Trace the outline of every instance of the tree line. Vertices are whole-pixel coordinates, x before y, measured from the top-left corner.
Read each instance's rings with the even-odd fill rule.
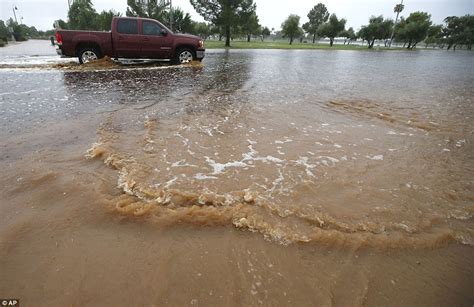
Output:
[[[447,47],[447,49],[461,45],[471,50],[474,39],[474,16],[468,15],[447,17],[444,21],[444,25],[434,25],[431,20],[431,15],[425,12],[413,12],[406,18],[402,17],[398,22],[398,15],[404,8],[403,4],[397,4],[394,9],[397,16],[396,20],[386,19],[382,15],[370,17],[368,25],[363,25],[357,33],[351,28],[345,29],[346,19],[340,19],[334,14],[330,14],[324,4],[319,3],[310,10],[307,16],[309,21],[300,27],[299,23],[300,17],[296,15],[290,15],[281,25],[283,36],[288,38],[291,45],[295,38],[312,38],[313,43],[319,38],[328,38],[332,47],[335,37],[344,38],[344,45],[359,38],[366,42],[369,49],[373,47],[376,40],[383,41],[386,47],[394,40],[403,44],[406,48],[411,49],[415,48],[419,42],[424,41],[426,45],[435,45],[441,48]]]
[[[34,26],[28,26],[24,24],[20,24],[11,18],[5,22],[2,20],[0,20],[0,48],[9,42],[7,41],[13,37],[17,41],[24,41],[30,38],[46,38],[54,34],[54,30],[45,31],[41,31],[37,30]]]
[[[368,48],[373,48],[375,41],[383,41],[385,46],[391,45],[392,41],[403,44],[404,48],[414,49],[420,42],[424,41],[426,46],[431,45],[449,49],[461,46],[471,50],[474,39],[474,16],[468,15],[447,17],[442,25],[432,24],[431,15],[425,12],[413,12],[407,17],[402,17],[398,21],[398,16],[404,9],[403,4],[398,4],[393,8],[397,16],[395,20],[381,16],[373,16],[369,18],[368,24],[362,26],[357,32],[351,27],[346,30],[346,19],[337,17],[336,13],[330,14],[326,6],[319,2],[307,13],[308,21],[300,26],[300,16],[291,14],[281,25],[281,30],[274,33],[278,37],[287,38],[292,45],[295,39],[302,41],[311,40],[313,44],[320,38],[327,38],[332,47],[336,38],[344,38],[344,45],[360,39],[367,43]],[[210,36],[215,36],[220,40],[225,37],[225,46],[230,46],[232,38],[245,36],[249,43],[252,37],[259,37],[262,41],[271,34],[270,28],[261,26],[256,11],[256,3],[252,0],[189,0],[193,7],[207,22],[196,22],[192,20],[190,15],[179,8],[170,9],[169,0],[150,0],[145,2],[138,0],[127,0],[126,16],[142,17],[157,19],[174,31],[198,35],[206,39]],[[113,10],[103,11],[98,13],[93,6],[91,0],[75,0],[68,10],[68,21],[58,20],[54,26],[65,29],[76,29],[106,31],[110,30],[112,18],[121,14]],[[48,34],[52,31],[42,32],[32,27],[17,24],[11,18],[6,24],[0,20],[0,41],[6,41],[9,35],[8,28],[13,29],[14,36],[19,40]]]

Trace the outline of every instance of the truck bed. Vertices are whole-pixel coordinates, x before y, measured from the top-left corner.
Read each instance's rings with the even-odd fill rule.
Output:
[[[87,46],[87,42],[93,42],[98,43],[102,52],[102,56],[106,55],[112,57],[113,53],[112,32],[90,31],[70,30],[58,30],[62,37],[63,45],[62,51],[64,55],[72,57],[76,56],[77,51],[83,46]]]

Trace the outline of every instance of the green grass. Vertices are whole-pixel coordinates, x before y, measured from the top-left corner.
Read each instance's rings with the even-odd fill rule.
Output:
[[[251,42],[243,41],[231,41],[231,45],[230,49],[315,49],[338,50],[369,50],[367,46],[349,45],[334,44],[332,48],[327,44],[318,44],[306,43],[294,42],[291,46],[288,41],[284,41],[280,40],[276,41],[270,40],[260,41],[252,40]],[[218,49],[225,48],[225,41],[205,40],[205,49]],[[389,49],[384,47],[375,47],[370,50],[401,50],[401,48],[393,48]]]

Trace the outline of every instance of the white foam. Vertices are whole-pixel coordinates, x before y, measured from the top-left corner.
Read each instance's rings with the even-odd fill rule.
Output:
[[[250,166],[243,162],[239,161],[235,161],[224,163],[218,163],[206,156],[205,157],[205,158],[207,162],[213,169],[212,175],[213,174],[219,174],[223,172],[226,168],[234,167],[236,168],[241,167],[243,167],[241,168]]]
[[[303,166],[305,167],[305,171],[308,176],[315,177],[314,173],[311,170],[315,168],[317,166],[314,164],[308,164],[309,158],[304,156],[305,157],[299,157],[299,159],[294,161],[293,162],[297,165]]]
[[[198,166],[187,163],[185,159],[181,159],[183,160],[177,161],[171,164],[171,167],[193,167],[197,168]]]
[[[209,176],[201,173],[197,173],[193,178],[197,179],[198,180],[214,179],[218,179],[218,177],[213,176]]]
[[[385,156],[381,155],[367,156],[369,155],[365,156],[369,159],[374,160],[382,160],[385,158],[383,157]]]

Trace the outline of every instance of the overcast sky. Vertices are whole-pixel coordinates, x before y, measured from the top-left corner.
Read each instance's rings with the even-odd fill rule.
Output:
[[[260,23],[264,26],[278,30],[285,19],[290,13],[300,15],[302,24],[307,21],[306,15],[313,6],[319,2],[325,3],[330,13],[336,13],[338,17],[346,18],[348,27],[352,27],[356,30],[362,25],[367,23],[370,15],[383,15],[394,19],[393,7],[401,0],[293,0],[255,0]],[[67,19],[68,0],[0,0],[0,19],[5,20],[13,16],[12,4],[19,8],[16,12],[18,20],[23,16],[23,23],[34,26],[41,30],[51,29],[55,19]],[[425,11],[431,14],[434,23],[441,23],[445,17],[454,15],[459,16],[467,14],[474,15],[474,0],[404,0],[405,9],[401,15],[406,16],[415,11]],[[97,11],[113,9],[124,14],[127,6],[125,0],[92,0]],[[190,13],[195,21],[203,21],[202,17],[196,13],[188,0],[172,0],[173,6],[177,6]]]

